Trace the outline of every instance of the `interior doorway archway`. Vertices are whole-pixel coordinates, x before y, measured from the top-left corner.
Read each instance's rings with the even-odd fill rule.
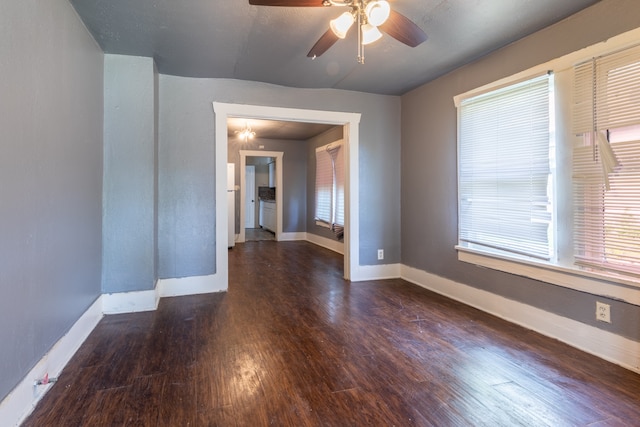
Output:
[[[348,280],[358,280],[359,252],[359,173],[358,154],[360,113],[353,113],[250,105],[213,102],[215,117],[216,213],[216,273],[221,275],[221,279],[228,284],[228,254],[226,244],[227,205],[226,194],[226,165],[228,153],[227,126],[228,117],[235,117],[332,124],[344,126],[344,138],[347,149],[345,154],[348,167],[348,173],[345,181],[345,224],[344,247],[344,277]]]
[[[262,151],[240,150],[240,171],[244,170],[247,157],[271,157],[275,158],[276,166],[276,188],[283,189],[283,152],[269,151]],[[276,191],[276,222],[275,241],[281,240],[282,230],[283,191]],[[241,194],[244,194],[246,186],[244,174],[240,175],[240,188]],[[244,224],[245,216],[245,208],[244,203],[241,203],[240,210],[240,224]],[[245,242],[245,228],[240,226],[240,233],[238,237],[238,243]]]

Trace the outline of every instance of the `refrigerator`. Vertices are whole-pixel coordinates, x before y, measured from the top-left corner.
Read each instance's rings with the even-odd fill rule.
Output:
[[[235,244],[235,164],[231,163],[228,163],[227,168],[227,194],[228,216],[228,248],[233,248]]]

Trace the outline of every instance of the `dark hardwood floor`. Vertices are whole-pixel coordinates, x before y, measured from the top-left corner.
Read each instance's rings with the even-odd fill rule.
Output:
[[[308,243],[260,241],[236,245],[229,253],[231,283],[227,293],[162,299],[156,312],[106,316],[97,326],[24,425],[31,426],[510,426],[640,426],[640,376],[563,344],[399,280],[349,283],[341,279],[342,257]]]

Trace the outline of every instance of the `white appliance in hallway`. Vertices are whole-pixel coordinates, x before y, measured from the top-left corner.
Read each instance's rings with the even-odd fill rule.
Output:
[[[228,163],[227,168],[227,192],[228,214],[228,248],[231,248],[235,246],[235,164],[231,163]]]

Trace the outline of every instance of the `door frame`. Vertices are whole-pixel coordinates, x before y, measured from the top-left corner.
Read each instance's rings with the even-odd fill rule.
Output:
[[[244,229],[249,228],[255,228],[256,222],[255,214],[257,201],[255,183],[255,165],[248,165],[245,163],[244,173],[245,175],[245,187],[246,191],[242,190],[242,185],[241,188],[241,194],[244,195],[244,203],[245,207],[244,212],[245,214],[243,219],[241,215],[241,223],[244,223]],[[251,188],[251,183],[247,180],[249,171],[253,171],[251,173],[253,176],[253,194],[251,194],[251,203],[253,203],[253,216],[251,213],[248,209],[249,192],[249,188]],[[247,222],[252,216],[253,220],[251,227],[247,227]],[[242,212],[242,206],[241,208],[241,214]]]
[[[344,246],[344,278],[352,281],[365,280],[359,265],[359,127],[361,114],[344,112],[304,109],[213,102],[215,121],[215,164],[216,174],[215,179],[216,215],[216,274],[220,274],[220,281],[228,286],[228,252],[226,246],[227,203],[226,198],[226,166],[228,155],[228,136],[227,121],[228,117],[235,117],[331,124],[344,126],[344,138],[347,149],[345,153],[348,172],[345,177],[345,223]]]
[[[274,157],[276,162],[276,224],[275,241],[281,240],[282,234],[282,210],[283,196],[283,158],[284,152],[268,151],[264,151],[240,150],[240,168],[243,169],[246,165],[246,157]],[[245,176],[241,176],[240,181],[240,191],[242,195],[246,190]],[[245,242],[246,237],[245,228],[240,229],[240,234],[237,241],[241,243]],[[241,205],[240,212],[240,222],[244,224],[246,212],[246,207]]]

